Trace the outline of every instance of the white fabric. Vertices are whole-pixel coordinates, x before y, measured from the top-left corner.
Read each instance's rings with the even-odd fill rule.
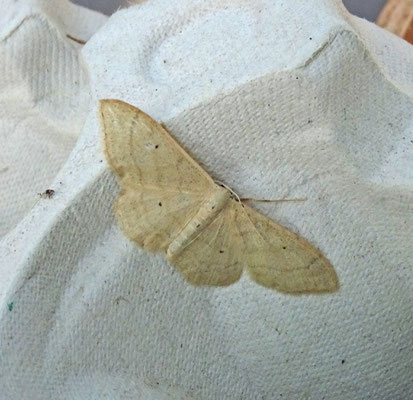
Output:
[[[21,9],[11,4],[2,28],[2,70],[12,70],[1,87],[1,141],[13,132],[8,147],[0,149],[2,160],[10,156],[20,180],[11,175],[1,187],[1,211],[21,217],[29,202],[20,207],[20,196],[36,201],[35,192],[50,188],[57,191],[53,199],[41,199],[19,224],[4,237],[0,247],[0,386],[5,399],[303,399],[408,399],[413,397],[411,370],[412,319],[413,199],[413,50],[409,44],[371,24],[348,15],[339,1],[152,0],[117,13],[93,36],[103,19],[76,7],[84,22],[62,16],[74,6],[62,2],[50,9],[39,1]],[[119,98],[134,104],[165,124],[174,135],[215,178],[226,183],[242,196],[263,198],[306,197],[307,202],[256,205],[261,211],[315,243],[332,262],[340,278],[340,291],[332,295],[290,296],[259,287],[246,277],[226,288],[198,288],[188,285],[161,256],[147,253],[121,235],[111,209],[119,188],[103,157],[96,108],[98,98]],[[64,38],[68,31],[90,41],[82,48]],[[47,60],[28,40],[55,48]],[[58,155],[55,160],[43,157],[40,148],[47,143]],[[70,156],[55,177],[56,171],[74,144],[78,131],[82,131]],[[34,18],[27,18],[24,10],[37,9]],[[34,77],[36,69],[44,74],[38,84]],[[2,229],[7,230],[18,220],[15,216]],[[25,70],[13,80],[18,65]],[[94,29],[82,30],[90,21]],[[38,59],[33,65],[20,61]]]
[[[16,3],[8,0],[0,0],[0,93],[0,237],[14,227],[38,200],[37,193],[45,191],[62,165],[67,159],[82,128],[91,102],[87,74],[79,56],[79,44],[65,36],[68,35],[81,40],[87,40],[103,24],[107,17],[64,1],[53,2],[47,1],[25,1]]]

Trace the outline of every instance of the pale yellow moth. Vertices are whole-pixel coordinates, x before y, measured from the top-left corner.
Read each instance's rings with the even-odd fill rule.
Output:
[[[281,226],[244,203],[231,191],[216,182],[202,169],[164,128],[141,110],[120,100],[106,99],[100,101],[101,120],[106,157],[113,171],[120,179],[121,191],[115,205],[115,213],[125,235],[149,251],[164,251],[168,260],[178,269],[188,282],[197,285],[226,286],[238,281],[244,269],[255,282],[266,287],[289,293],[312,293],[331,292],[338,289],[338,278],[332,265],[321,252],[301,237]]]

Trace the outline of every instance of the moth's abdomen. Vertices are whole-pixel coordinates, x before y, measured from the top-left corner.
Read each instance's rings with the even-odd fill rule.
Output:
[[[198,212],[183,229],[179,234],[170,244],[167,251],[167,258],[172,259],[181,253],[216,217],[227,204],[232,194],[226,189],[220,186],[216,185],[216,189],[211,194],[202,204]]]

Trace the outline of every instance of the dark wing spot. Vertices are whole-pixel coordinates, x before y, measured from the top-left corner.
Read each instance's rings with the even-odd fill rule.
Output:
[[[162,204],[160,201],[158,204],[161,208]]]
[[[287,247],[285,246],[281,247],[285,250]]]
[[[159,145],[155,145],[155,149],[158,149],[159,147]]]
[[[219,251],[221,254],[225,252],[222,250]]]

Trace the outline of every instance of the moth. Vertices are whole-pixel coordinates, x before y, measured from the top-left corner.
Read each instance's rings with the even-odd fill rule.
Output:
[[[245,269],[253,281],[265,287],[288,293],[311,293],[332,292],[338,289],[338,280],[335,270],[327,258],[316,248],[304,239],[260,213],[241,200],[234,192],[224,185],[216,183],[204,169],[184,150],[165,128],[139,109],[127,103],[113,99],[100,100],[100,112],[105,154],[111,169],[119,177],[121,190],[115,204],[115,214],[124,234],[145,249],[152,252],[162,251],[188,282],[195,285],[226,286],[237,282]]]

